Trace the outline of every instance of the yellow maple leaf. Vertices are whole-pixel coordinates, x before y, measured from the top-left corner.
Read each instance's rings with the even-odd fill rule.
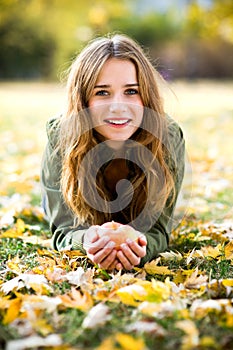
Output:
[[[22,302],[21,298],[15,298],[17,299],[9,300],[8,299],[9,305],[9,306],[3,319],[3,324],[8,324],[12,322],[18,317],[20,310]]]
[[[223,279],[222,282],[222,284],[226,287],[233,287],[233,279]]]
[[[215,259],[216,258],[222,254],[221,249],[222,251],[222,247],[221,244],[220,244],[215,247],[209,246],[205,246],[201,248],[201,250],[204,256],[206,257],[210,257]]]
[[[96,350],[117,350],[120,348],[116,348],[115,345],[115,341],[114,336],[111,336],[103,340],[101,344],[100,344]]]
[[[121,302],[127,305],[134,306],[138,306],[142,301],[146,300],[147,294],[146,290],[143,287],[143,286],[136,284],[131,284],[133,285],[126,286],[121,288],[116,291],[116,293],[120,298]]]
[[[0,238],[16,238],[22,236],[25,230],[26,226],[23,220],[21,219],[17,219],[17,220],[13,227],[10,228],[4,232],[1,233]]]
[[[178,270],[174,275],[173,280],[174,283],[178,285],[181,283],[183,283],[185,279],[185,277],[182,270]]]
[[[160,258],[157,259],[152,261],[145,264],[144,267],[145,271],[149,274],[152,275],[157,274],[166,275],[170,275],[174,273],[170,270],[169,270],[167,266],[158,266],[158,262],[160,261]]]
[[[224,250],[225,256],[225,258],[231,260],[229,259],[233,259],[233,240],[232,240],[225,246]]]
[[[115,336],[116,341],[118,342],[121,347],[122,350],[144,350],[146,349],[145,344],[142,338],[133,338],[131,335],[122,333],[117,333]]]
[[[33,328],[39,332],[44,336],[46,336],[50,334],[54,331],[52,326],[44,319],[36,319],[32,324]]]

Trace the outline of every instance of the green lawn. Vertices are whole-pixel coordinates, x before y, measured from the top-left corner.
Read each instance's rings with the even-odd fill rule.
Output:
[[[78,349],[117,350],[191,349],[202,350],[233,349],[233,240],[232,204],[233,200],[233,168],[232,145],[233,121],[233,82],[204,81],[190,82],[178,81],[170,84],[171,89],[163,90],[167,112],[179,122],[184,131],[187,149],[186,175],[177,210],[178,225],[174,230],[169,251],[141,269],[136,269],[129,273],[109,273],[94,266],[77,251],[58,253],[50,249],[50,234],[40,207],[40,188],[39,184],[40,162],[46,141],[45,124],[48,119],[61,111],[65,100],[65,89],[62,85],[43,83],[0,83],[0,196],[0,349],[7,345],[7,350],[30,349],[65,350]]]

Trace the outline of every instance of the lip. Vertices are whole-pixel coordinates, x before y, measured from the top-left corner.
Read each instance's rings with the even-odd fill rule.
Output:
[[[122,128],[129,125],[129,123],[133,120],[129,118],[107,118],[109,119],[105,119],[104,122],[105,123],[111,127],[118,128]]]

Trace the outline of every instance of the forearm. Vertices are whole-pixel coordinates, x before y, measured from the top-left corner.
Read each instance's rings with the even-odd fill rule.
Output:
[[[84,250],[83,247],[83,237],[86,231],[86,229],[72,229],[68,227],[59,227],[54,230],[50,229],[53,233],[52,242],[53,249],[60,251],[61,250]]]
[[[159,254],[159,253],[164,251],[167,249],[169,241],[169,236],[163,232],[156,228],[154,228],[149,232],[145,233],[146,239],[147,239],[147,243],[146,256],[141,259],[140,266],[142,266],[147,262],[151,260],[156,258]]]

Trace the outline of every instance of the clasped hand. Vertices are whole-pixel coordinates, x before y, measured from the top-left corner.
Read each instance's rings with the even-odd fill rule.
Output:
[[[93,225],[85,232],[83,246],[86,251],[87,255],[91,261],[97,264],[101,268],[111,270],[115,269],[119,270],[123,269],[130,270],[135,266],[139,265],[142,257],[146,256],[146,249],[147,241],[145,235],[141,234],[138,238],[138,242],[127,239],[126,242],[120,245],[120,249],[116,249],[116,244],[106,235],[100,237],[98,233],[100,226],[96,225]],[[113,231],[109,228],[109,232]]]

